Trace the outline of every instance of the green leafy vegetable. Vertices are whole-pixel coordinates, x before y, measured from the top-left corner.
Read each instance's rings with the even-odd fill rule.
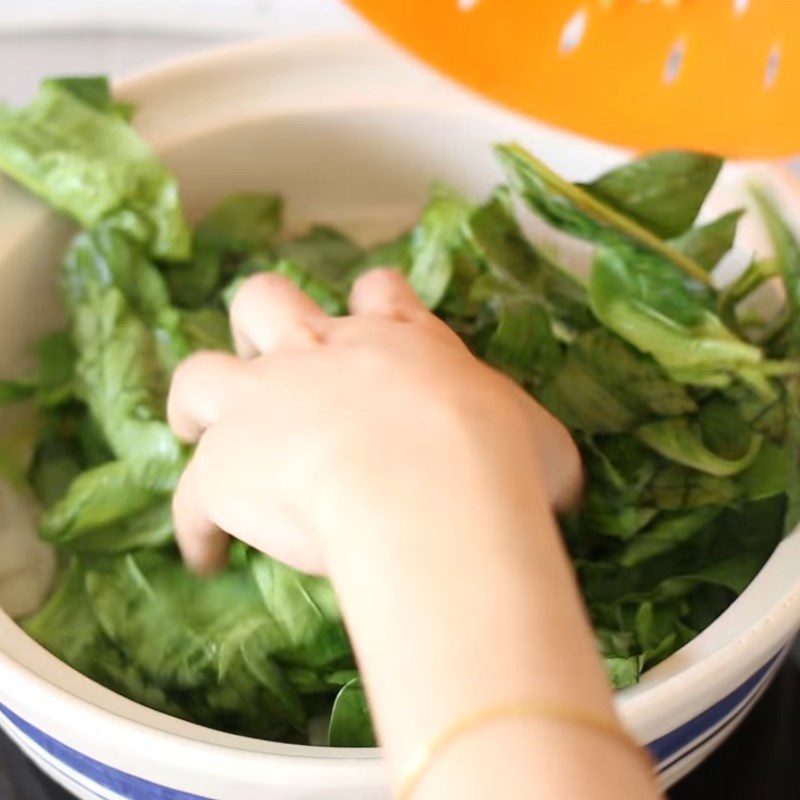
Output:
[[[173,302],[180,306],[195,308],[210,300],[215,292],[238,271],[242,262],[253,255],[271,253],[280,233],[283,219],[283,203],[276,195],[253,193],[240,193],[225,199],[210,211],[198,226],[194,236],[193,258],[191,262],[169,264],[164,272]]]
[[[440,185],[435,188],[419,224],[412,235],[411,248],[411,264],[408,274],[409,281],[423,302],[430,308],[436,308],[443,299],[456,270],[455,253],[464,240],[466,225],[473,207],[460,196]]]
[[[639,158],[606,173],[585,187],[591,194],[663,238],[674,237],[684,233],[693,223],[717,177],[723,162],[716,156],[680,151],[663,151]]]
[[[225,307],[246,276],[269,271],[285,275],[331,314],[343,314],[352,282],[370,266],[392,266],[404,272],[425,303],[457,331],[477,356],[509,374],[571,429],[583,456],[587,482],[585,501],[561,521],[610,679],[617,688],[636,684],[642,671],[672,654],[717,617],[752,580],[784,533],[800,520],[800,246],[767,194],[756,195],[776,252],[754,263],[729,287],[717,292],[707,275],[732,247],[741,211],[698,226],[694,221],[722,163],[714,156],[675,152],[651,154],[580,186],[568,182],[516,145],[497,149],[510,182],[475,204],[445,186],[436,186],[414,230],[367,249],[331,227],[318,226],[291,238],[282,231],[283,202],[273,194],[238,193],[214,206],[190,235],[181,215],[176,183],[127,124],[128,109],[115,102],[104,79],[48,80],[29,109],[0,113],[0,167],[75,219],[84,229],[67,248],[60,275],[68,326],[43,338],[37,346],[38,370],[0,385],[0,403],[30,400],[37,426],[22,426],[0,453],[0,468],[19,485],[24,477],[43,507],[39,533],[58,549],[63,570],[50,599],[24,626],[45,648],[114,691],[169,714],[222,730],[292,742],[315,740],[325,723],[332,746],[370,746],[376,743],[365,694],[332,587],[236,543],[227,570],[202,581],[185,572],[173,540],[170,497],[188,455],[165,424],[166,393],[174,366],[193,350],[232,348]],[[589,280],[573,275],[544,237],[527,235],[516,218],[512,190],[569,245],[594,253]],[[788,303],[776,320],[747,319],[739,307],[766,279],[783,280]]]
[[[678,237],[671,240],[671,246],[688,257],[710,272],[732,248],[736,237],[738,223],[744,212],[736,209],[705,225],[690,229]]]
[[[618,212],[579,187],[566,181],[518,145],[505,145],[497,148],[498,155],[512,182],[533,208],[553,225],[575,235],[607,244],[635,243],[655,253],[684,271],[686,275],[702,283],[709,282],[705,272],[700,266],[631,218]]]
[[[647,424],[637,429],[637,437],[664,457],[676,463],[685,465],[717,477],[725,477],[737,474],[750,465],[757,456],[763,440],[759,434],[753,435],[747,451],[739,458],[730,459],[719,456],[707,448],[702,440],[701,433],[685,418],[663,420]]]
[[[359,678],[354,678],[343,687],[337,696],[333,708],[329,727],[328,744],[335,747],[374,747],[376,742],[372,727],[365,693]]]
[[[154,254],[167,258],[183,258],[189,253],[189,233],[182,215],[175,181],[128,124],[103,97],[103,90],[95,83],[80,83],[73,81],[44,81],[32,105],[16,111],[6,110],[0,117],[0,169],[60,210],[75,218],[84,227],[91,228],[103,220],[109,220],[147,242]]]
[[[590,285],[591,309],[602,323],[638,349],[651,354],[676,382],[712,387],[729,385],[734,374],[741,374],[746,369],[756,369],[763,359],[763,354],[758,348],[742,340],[726,328],[698,297],[693,295],[674,272],[637,255],[633,249],[601,247],[596,254]]]
[[[345,295],[364,258],[364,251],[341,232],[326,226],[315,226],[304,235],[284,243],[277,248],[278,258],[294,263],[315,279],[328,285],[332,290]]]

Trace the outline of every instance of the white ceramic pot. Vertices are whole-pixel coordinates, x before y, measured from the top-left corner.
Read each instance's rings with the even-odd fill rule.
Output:
[[[571,177],[585,177],[623,158],[624,154],[526,121],[466,95],[372,38],[305,39],[238,46],[163,67],[123,82],[118,90],[138,106],[137,126],[179,176],[190,214],[195,217],[231,190],[269,189],[287,196],[290,227],[317,220],[339,225],[360,237],[376,237],[398,231],[418,214],[430,180],[440,178],[479,198],[501,178],[490,152],[492,142],[517,139]],[[336,750],[262,742],[215,732],[162,715],[115,695],[68,668],[32,641],[5,615],[0,612],[0,724],[49,774],[80,797],[176,800],[386,800],[389,795],[378,750]],[[747,591],[723,616],[684,649],[645,675],[640,685],[618,695],[618,708],[633,734],[657,754],[665,784],[672,783],[709,753],[738,723],[769,680],[800,621],[800,533],[786,539]],[[53,273],[69,227],[7,182],[0,185],[0,375],[24,368],[26,344],[61,321]],[[725,172],[714,202],[722,208],[741,201],[741,167]],[[770,169],[754,166],[796,212],[799,206],[789,179]],[[0,530],[23,537],[24,527],[11,529],[6,507]],[[0,420],[6,431],[20,420],[8,415]]]

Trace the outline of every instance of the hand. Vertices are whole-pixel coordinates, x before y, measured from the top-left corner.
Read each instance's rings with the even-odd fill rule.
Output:
[[[513,382],[474,358],[456,335],[421,304],[406,281],[394,271],[376,270],[360,278],[349,297],[352,316],[332,319],[284,277],[267,273],[250,279],[235,296],[231,316],[237,355],[215,352],[196,353],[176,370],[168,403],[169,422],[182,440],[199,443],[173,500],[177,539],[187,563],[198,572],[209,572],[224,564],[229,534],[303,571],[326,573],[326,549],[342,538],[378,531],[385,519],[409,514],[422,526],[433,504],[495,503],[542,485],[551,505],[562,509],[577,498],[582,480],[578,453],[566,429]]]

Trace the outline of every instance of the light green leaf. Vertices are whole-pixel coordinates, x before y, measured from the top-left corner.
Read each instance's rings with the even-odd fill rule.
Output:
[[[472,211],[472,205],[451,190],[441,185],[436,185],[419,224],[413,231],[411,247],[412,262],[408,275],[409,281],[422,301],[428,308],[435,309],[444,298],[454,274],[454,252],[464,241],[467,222]]]
[[[597,250],[590,283],[590,299],[593,312],[602,323],[638,349],[651,355],[675,382],[722,388],[730,383],[733,375],[741,376],[748,367],[756,374],[758,365],[763,361],[763,354],[758,348],[738,338],[674,276],[637,257],[635,251],[603,247]]]
[[[32,104],[25,108],[0,114],[0,169],[60,210],[72,216],[85,228],[92,228],[103,220],[121,220],[124,227],[131,230],[130,214],[136,219],[148,250],[161,257],[179,259],[187,256],[190,248],[189,232],[183,217],[175,181],[131,127],[112,108],[98,106],[99,93],[96,89],[76,91],[75,85],[46,80]]]
[[[728,459],[720,456],[708,449],[702,439],[700,431],[687,418],[664,419],[641,426],[636,431],[636,436],[655,451],[669,460],[717,477],[728,477],[740,473],[756,459],[763,441],[760,435],[753,435],[746,452],[740,458]]]
[[[728,213],[709,223],[688,230],[680,236],[671,240],[670,244],[677,250],[681,252],[710,272],[733,247],[736,235],[738,223],[745,211],[739,209]]]

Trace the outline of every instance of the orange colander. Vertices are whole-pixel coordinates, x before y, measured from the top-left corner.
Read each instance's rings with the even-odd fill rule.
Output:
[[[348,0],[357,9],[391,37],[446,74],[501,103],[549,123],[611,143],[640,149],[687,147],[718,152],[729,157],[773,157],[800,154],[800,0]]]

